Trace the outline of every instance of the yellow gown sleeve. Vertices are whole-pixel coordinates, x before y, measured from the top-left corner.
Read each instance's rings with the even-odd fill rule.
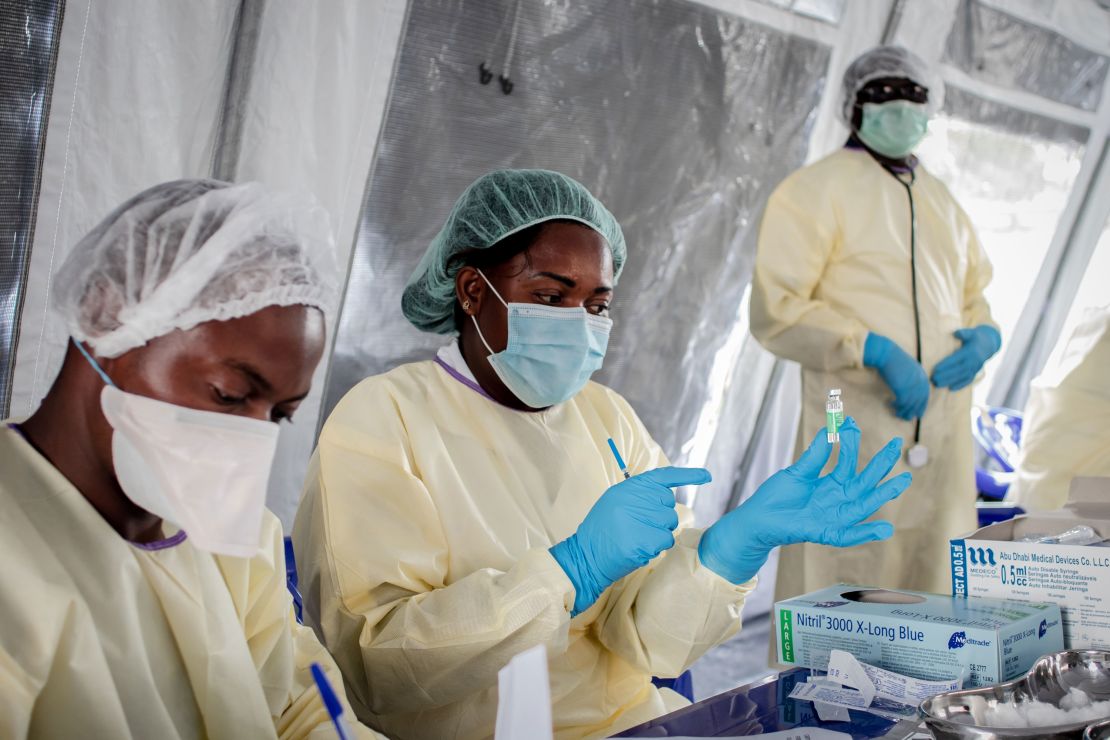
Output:
[[[1110,309],[1088,309],[1074,331],[1054,352],[1043,372],[1030,383],[1029,396],[1024,408],[1024,420],[1018,466],[1007,497],[1029,511],[1043,511],[1061,508],[1067,503],[1073,478],[1090,476],[1110,477],[1110,386],[1106,382],[1107,371],[1110,367]]]
[[[454,702],[497,682],[497,673],[515,654],[540,643],[554,652],[565,652],[574,587],[545,547],[528,550],[509,570],[481,569],[447,585],[448,543],[430,495],[413,468],[403,423],[385,398],[364,398],[339,405],[326,423],[312,461],[293,533],[307,621],[314,626],[346,675],[352,702],[376,714],[424,710]],[[374,420],[374,435],[364,433],[367,418]]]
[[[702,531],[693,527],[693,512],[679,504],[680,525],[676,533],[676,544],[648,565],[639,569],[615,584],[603,595],[601,611],[594,625],[601,643],[628,663],[651,675],[667,678],[678,676],[707,651],[737,633],[741,626],[741,611],[745,598],[755,587],[755,580],[735,586],[701,564],[697,553]],[[670,464],[635,413],[623,398],[613,393],[631,425],[634,441],[629,458],[630,469],[639,472]]]
[[[41,590],[33,569],[25,567],[15,528],[0,512],[0,556],[7,567],[0,569],[0,628],[0,738],[24,738],[28,736],[34,707],[56,658],[64,660],[68,657],[60,640],[64,629],[66,604],[40,597]],[[39,608],[48,610],[38,618],[35,613]]]
[[[24,605],[5,604],[5,584],[0,583],[0,631],[13,640],[7,645],[0,638],[0,737],[6,740],[41,736],[43,724],[50,728],[50,736],[81,737],[80,728],[126,728],[125,698],[111,681],[106,662],[101,659],[103,647],[82,605],[50,588],[35,593],[29,580],[20,594]],[[32,567],[22,572],[32,577],[39,575]]]
[[[101,641],[86,607],[52,557],[51,549],[70,544],[45,541],[33,520],[23,517],[21,507],[6,496],[4,488],[11,480],[0,480],[0,591],[0,738],[23,739],[45,727],[62,736],[79,736],[80,728],[127,728],[127,720],[118,687],[105,678],[110,676]],[[9,450],[0,448],[0,469],[19,472],[18,459],[4,456]],[[32,489],[48,503],[54,492]],[[32,500],[32,495],[13,487],[14,496]],[[93,552],[85,556],[95,563],[100,554]],[[95,678],[92,682],[82,681],[82,676]],[[74,666],[82,668],[79,676]]]
[[[962,236],[966,241],[968,256],[967,271],[964,278],[963,309],[963,327],[973,327],[986,324],[999,328],[993,318],[984,293],[993,276],[993,269],[989,259],[967,215],[960,209],[959,213]]]
[[[19,665],[14,657],[4,647],[0,645],[0,738],[23,738],[27,736],[37,693],[35,682]]]
[[[860,321],[844,315],[814,295],[839,238],[833,203],[826,192],[811,181],[815,175],[803,172],[806,177],[792,176],[782,183],[771,196],[764,212],[759,233],[750,307],[751,331],[760,344],[775,355],[798,362],[808,368],[828,371],[862,367],[863,347],[868,331]]]
[[[275,724],[280,739],[305,737],[311,740],[335,740],[336,732],[330,718],[322,707],[311,671],[311,663],[319,663],[327,675],[332,687],[338,694],[345,707],[343,717],[350,736],[370,740],[385,740],[385,736],[378,733],[360,723],[347,702],[342,677],[333,659],[316,637],[310,628],[297,623],[290,611],[289,620],[292,638],[295,670],[290,695],[294,697]]]
[[[217,561],[235,599],[240,601],[239,610],[245,637],[273,717],[275,729],[280,740],[298,740],[302,738],[335,738],[335,730],[311,674],[311,663],[320,663],[345,708],[344,717],[352,737],[371,739],[383,737],[359,723],[347,703],[340,673],[332,658],[309,629],[296,622],[291,598],[286,585],[284,547],[280,522],[267,511],[263,531],[264,552],[251,559],[218,557]]]
[[[630,664],[652,675],[667,678],[677,677],[707,651],[728,639],[740,630],[742,605],[746,597],[755,587],[755,580],[739,585],[733,584],[701,565],[696,551],[703,530],[688,527],[676,532],[676,545],[647,566],[631,574],[613,586],[608,594],[603,611],[595,625],[602,644]],[[681,515],[688,520],[692,518],[687,510]]]

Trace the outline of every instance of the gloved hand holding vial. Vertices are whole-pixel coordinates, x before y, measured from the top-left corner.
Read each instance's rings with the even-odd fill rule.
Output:
[[[836,465],[829,475],[820,475],[833,451],[826,431],[819,432],[809,447],[794,464],[772,476],[738,507],[725,515],[702,535],[698,551],[702,564],[733,583],[742,583],[754,577],[775,547],[805,542],[842,547],[848,547],[889,538],[894,532],[894,526],[888,521],[867,521],[873,514],[908,488],[912,479],[908,472],[883,481],[900,459],[902,440],[894,438],[871,459],[862,472],[856,473],[861,431],[849,416],[839,430],[840,448]]]

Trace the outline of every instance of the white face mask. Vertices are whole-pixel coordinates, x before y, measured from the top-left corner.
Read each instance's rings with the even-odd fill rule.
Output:
[[[138,506],[182,528],[196,548],[221,555],[251,557],[258,553],[268,480],[280,430],[276,423],[214,412],[191,409],[119,390],[78,343],[78,347],[108,383],[101,392],[101,409],[114,431],[112,439],[113,463],[118,481],[124,493]]]

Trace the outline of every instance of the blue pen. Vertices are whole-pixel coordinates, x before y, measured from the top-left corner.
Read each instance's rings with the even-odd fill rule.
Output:
[[[320,664],[312,662],[310,669],[322,699],[335,728],[340,740],[350,740],[342,720],[343,708]]]
[[[629,479],[631,477],[628,471],[624,461],[617,449],[617,448],[612,438],[608,438],[608,444],[625,479]]]

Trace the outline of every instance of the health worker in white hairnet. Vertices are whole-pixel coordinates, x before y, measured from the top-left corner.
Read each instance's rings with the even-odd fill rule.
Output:
[[[1080,476],[1110,477],[1110,305],[1086,310],[1071,336],[1057,348],[1044,371],[1032,382],[1026,407],[1016,476],[1006,497],[1029,511],[1040,511],[1060,508],[1066,504],[1072,480]]]
[[[152,187],[117,208],[72,249],[53,281],[52,301],[72,337],[60,373],[36,412],[26,420],[8,420],[0,434],[0,738],[333,738],[334,729],[310,673],[313,661],[324,667],[342,698],[339,672],[310,629],[296,624],[287,587],[280,524],[263,506],[280,421],[291,416],[307,392],[325,342],[325,316],[336,290],[330,233],[322,213],[268,196],[256,185],[237,185],[207,180],[181,180]],[[379,737],[363,726],[358,736]]]
[[[824,422],[827,391],[841,388],[845,411],[855,416],[864,431],[864,448],[896,435],[906,439],[906,455],[898,470],[914,469],[914,489],[879,512],[897,527],[892,540],[845,551],[808,544],[784,549],[778,568],[776,598],[790,597],[841,582],[944,593],[948,588],[948,539],[976,527],[973,445],[969,421],[972,385],[986,360],[999,350],[1001,340],[983,293],[991,278],[992,269],[969,219],[946,187],[913,154],[941,100],[944,86],[919,58],[901,47],[881,46],[854,60],[844,74],[842,116],[852,133],[844,148],[788,176],[771,195],[760,228],[751,302],[751,329],[764,348],[802,366],[802,411],[799,437]]]
[[[607,736],[686,703],[677,693],[653,686],[651,676],[673,677],[740,628],[740,609],[772,547],[810,539],[845,546],[890,536],[889,523],[858,524],[909,484],[908,475],[880,483],[897,460],[900,445],[894,440],[857,475],[858,429],[849,421],[835,473],[819,477],[832,450],[823,431],[797,464],[773,477],[744,505],[703,533],[691,527],[691,512],[676,504],[672,487],[709,481],[703,469],[672,468],[625,399],[589,379],[603,362],[612,323],[608,311],[626,255],[625,240],[614,217],[581,184],[557,172],[503,169],[481,177],[464,192],[413,274],[403,294],[403,314],[422,331],[460,334],[430,361],[408,364],[360,383],[342,399],[323,427],[293,531],[307,616],[337,659],[358,717],[398,738],[488,738],[494,733],[498,671],[517,653],[540,644],[548,649],[555,732],[561,738]]]

